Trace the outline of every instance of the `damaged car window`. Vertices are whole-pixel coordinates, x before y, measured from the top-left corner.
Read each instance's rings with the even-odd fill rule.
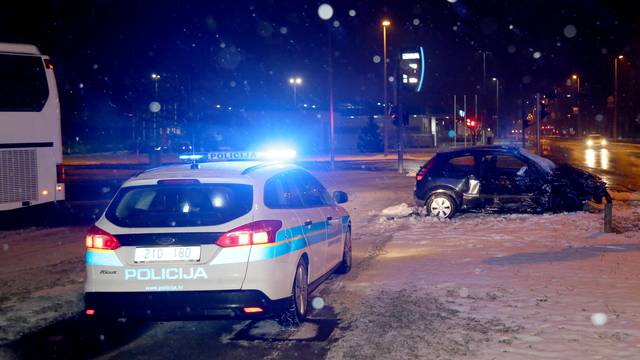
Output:
[[[455,157],[448,161],[444,168],[444,172],[450,174],[468,174],[472,173],[475,167],[475,163],[474,156],[470,155]]]
[[[527,164],[521,160],[515,157],[511,156],[497,156],[496,168],[504,172],[512,174],[518,176],[524,176],[527,171]]]

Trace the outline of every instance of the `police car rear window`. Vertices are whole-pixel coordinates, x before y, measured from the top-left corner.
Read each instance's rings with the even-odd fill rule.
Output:
[[[106,218],[114,224],[121,227],[175,227],[208,226],[223,224],[246,214],[251,210],[253,201],[252,186],[241,184],[173,184],[169,185],[161,185],[126,187],[120,190],[106,212]]]

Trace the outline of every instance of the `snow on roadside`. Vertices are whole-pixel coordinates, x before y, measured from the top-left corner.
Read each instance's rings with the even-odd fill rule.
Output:
[[[367,208],[384,208],[376,218],[354,228],[354,246],[369,246],[369,256],[354,265],[355,272],[330,284],[333,290],[324,295],[326,302],[338,312],[342,324],[333,335],[335,341],[328,354],[328,359],[411,358],[545,359],[592,358],[635,359],[640,351],[640,249],[640,208],[637,204],[616,202],[614,209],[614,234],[603,234],[603,212],[586,212],[534,215],[465,214],[450,220],[407,215],[404,204],[395,205],[381,194],[394,191],[383,189],[375,200],[362,197],[358,201],[367,201]],[[605,314],[607,323],[594,325],[591,319],[594,314]]]
[[[402,203],[397,205],[388,207],[383,209],[380,213],[381,216],[389,218],[396,218],[405,217],[410,215],[414,212],[414,208],[410,207],[405,203]]]
[[[84,252],[83,239],[86,226],[47,229],[33,228],[21,230],[0,232],[0,326],[0,345],[13,340],[24,334],[75,314],[82,310],[82,293],[84,278]]]

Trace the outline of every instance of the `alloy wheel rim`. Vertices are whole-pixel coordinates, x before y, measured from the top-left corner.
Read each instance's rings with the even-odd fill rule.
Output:
[[[438,197],[433,200],[430,207],[432,215],[437,217],[441,217],[443,218],[448,217],[452,210],[450,201],[443,197]]]

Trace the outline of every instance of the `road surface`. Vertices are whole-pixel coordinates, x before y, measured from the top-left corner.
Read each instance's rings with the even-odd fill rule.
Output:
[[[612,143],[602,148],[588,148],[583,140],[548,138],[542,141],[543,155],[558,163],[567,163],[588,171],[602,178],[611,189],[619,191],[640,191],[640,144]]]
[[[0,348],[0,358],[4,358],[193,359],[219,359],[360,358],[475,358],[484,359],[574,358],[597,357],[636,360],[640,335],[640,309],[637,301],[640,277],[640,246],[636,243],[640,232],[640,208],[627,208],[616,213],[615,224],[619,234],[602,234],[601,214],[583,212],[570,214],[504,215],[464,214],[450,222],[416,216],[381,218],[382,209],[410,201],[414,178],[393,171],[313,170],[330,190],[347,190],[351,198],[346,205],[353,222],[354,267],[349,275],[332,277],[313,294],[324,298],[327,306],[313,314],[313,320],[296,330],[280,329],[273,322],[221,321],[182,322],[118,325],[101,332],[81,318],[82,302],[79,297],[71,308],[77,316],[54,324]],[[20,301],[28,304],[35,296],[54,298],[60,294],[71,292],[81,293],[83,267],[73,265],[82,261],[83,234],[67,226],[53,230],[26,229],[2,234],[0,264],[46,249],[61,256],[72,252],[56,252],[56,243],[72,247],[77,254],[66,261],[42,268],[39,262],[22,265],[40,278],[63,277],[74,281],[47,289],[37,288],[33,295]],[[0,276],[4,295],[10,283],[19,294],[27,284],[20,280],[23,275],[12,267]],[[608,326],[594,326],[589,318],[594,314],[605,314],[610,318]],[[10,321],[17,322],[18,315],[6,301],[1,307]],[[13,235],[32,241],[9,242]],[[50,307],[32,307],[37,312],[51,311]]]

